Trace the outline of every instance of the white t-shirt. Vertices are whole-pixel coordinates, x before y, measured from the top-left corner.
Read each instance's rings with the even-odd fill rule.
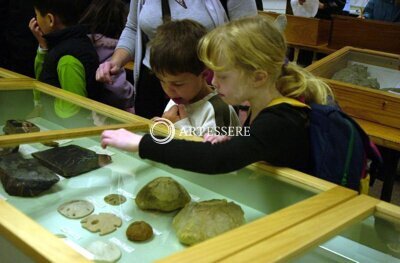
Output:
[[[240,123],[237,115],[233,107],[223,102],[216,92],[212,92],[200,100],[191,104],[185,105],[188,117],[179,121],[174,124],[175,128],[180,129],[187,135],[195,135],[202,136],[207,133],[215,132],[216,128],[227,127],[240,127]],[[166,112],[172,107],[176,105],[175,101],[170,100],[165,109]]]

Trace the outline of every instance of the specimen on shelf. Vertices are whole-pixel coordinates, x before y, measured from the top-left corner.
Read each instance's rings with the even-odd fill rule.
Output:
[[[58,207],[57,211],[64,216],[68,218],[75,219],[83,218],[84,217],[89,215],[94,211],[94,207],[89,201],[83,200],[74,200],[64,203]]]
[[[81,223],[82,227],[92,232],[101,232],[98,234],[102,235],[105,235],[110,233],[116,230],[116,229],[122,225],[122,219],[117,216],[113,214],[109,213],[100,213],[98,214],[94,214],[87,217],[81,220]]]
[[[173,226],[180,242],[187,245],[192,245],[198,243],[242,225],[245,223],[244,213],[240,206],[232,202],[228,202],[224,199],[222,200],[215,199],[199,202],[192,202],[186,205],[173,219]]]
[[[79,175],[83,173],[88,172],[101,167],[110,163],[111,163],[111,157],[107,155],[102,155],[88,149],[75,145],[70,145],[66,146],[60,147],[50,149],[43,151],[33,153],[32,156],[39,160],[41,163],[58,174],[62,176],[67,178]]]
[[[50,188],[59,181],[59,177],[53,172],[39,163],[36,159],[26,159],[18,153],[14,153],[4,156],[0,156],[0,178],[6,192],[11,195],[18,196],[35,196]]]
[[[169,177],[158,177],[147,184],[140,190],[136,197],[135,201],[138,207],[143,210],[156,210],[164,212],[170,212],[181,208],[185,206],[191,199],[190,195],[183,186],[173,179]]]
[[[105,195],[104,200],[106,203],[114,206],[122,204],[126,202],[126,198],[122,195],[116,194],[110,194],[106,196]]]
[[[145,241],[149,239],[153,236],[153,230],[151,226],[146,222],[142,221],[136,221],[129,225],[129,226],[126,231],[126,235],[129,240],[134,241]]]

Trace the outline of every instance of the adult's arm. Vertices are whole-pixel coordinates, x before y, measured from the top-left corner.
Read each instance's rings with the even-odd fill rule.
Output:
[[[255,1],[231,0],[229,0],[227,3],[228,10],[230,19],[233,20],[239,19],[239,18],[247,16],[256,16],[257,14],[257,7]]]
[[[127,22],[118,42],[116,49],[112,58],[113,62],[118,61],[121,66],[125,65],[128,62],[134,58],[136,38],[138,31],[137,33],[138,26],[137,28],[138,20],[137,14],[138,2],[139,0],[131,0],[130,5],[129,13],[127,18]]]

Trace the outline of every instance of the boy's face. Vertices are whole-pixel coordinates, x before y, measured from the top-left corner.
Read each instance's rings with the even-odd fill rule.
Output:
[[[187,73],[180,73],[176,75],[167,74],[161,75],[157,75],[158,78],[164,91],[170,99],[171,99],[177,104],[189,104],[197,101],[203,98],[199,96],[201,96],[201,91],[207,88],[207,84],[205,82],[205,72],[201,73],[197,76],[194,74],[185,72]]]
[[[53,16],[49,15],[51,14],[45,14],[43,17],[40,12],[35,8],[36,19],[40,28],[43,33],[43,34],[47,34],[53,31]]]

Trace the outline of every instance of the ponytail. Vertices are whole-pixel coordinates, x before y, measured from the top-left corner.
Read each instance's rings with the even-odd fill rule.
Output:
[[[289,63],[282,67],[282,74],[278,79],[276,83],[276,87],[279,92],[284,96],[297,99],[300,98],[304,99],[305,103],[327,104],[329,97],[333,99],[333,92],[327,84],[299,66],[293,63]]]

